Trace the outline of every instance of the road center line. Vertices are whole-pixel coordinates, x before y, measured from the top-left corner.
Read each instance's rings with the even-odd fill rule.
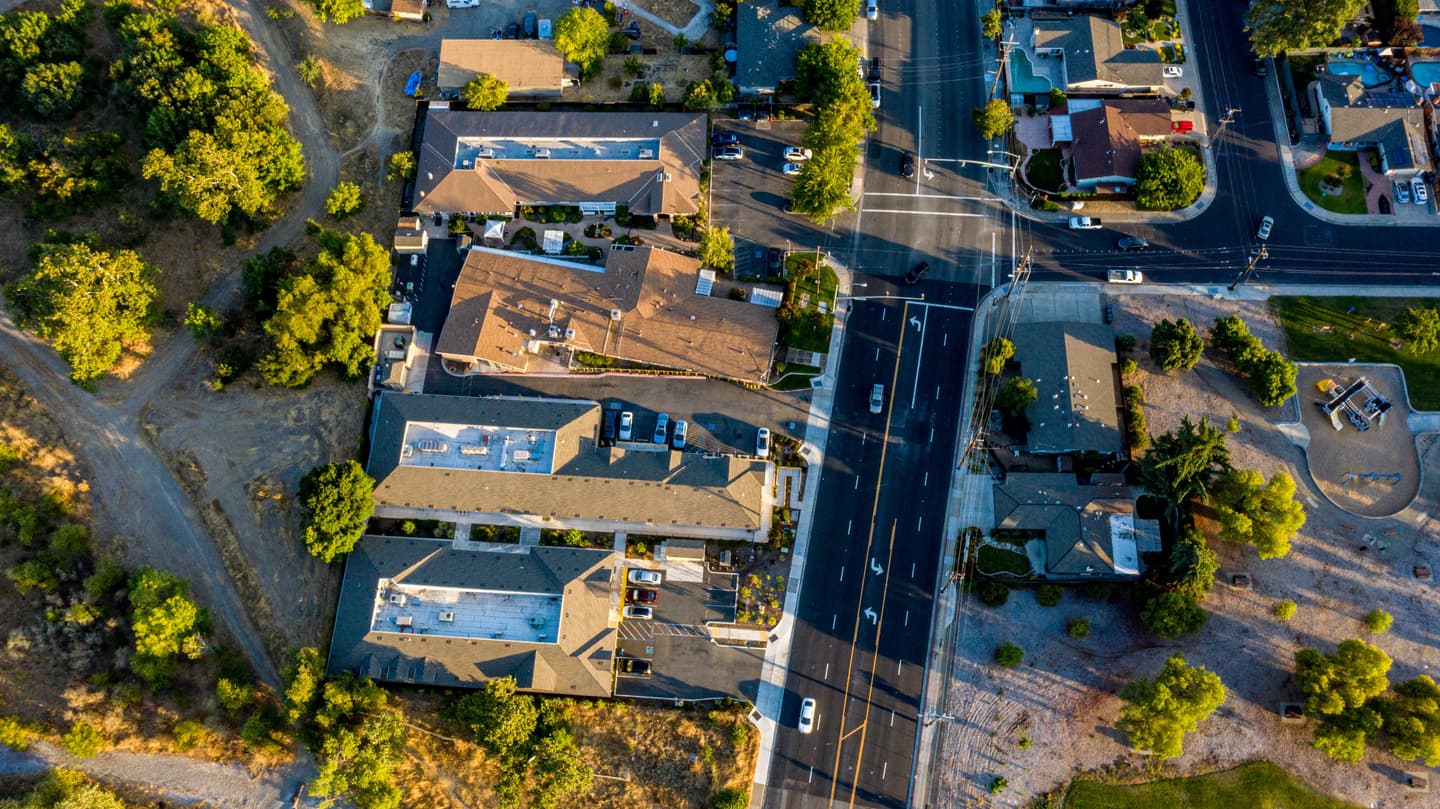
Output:
[[[904,626],[908,627],[909,610],[908,612],[908,609],[905,613],[904,618]]]
[[[822,679],[828,680],[828,676],[830,665],[829,661],[825,665],[824,674],[822,675]]]
[[[844,581],[845,566],[842,565],[839,572],[839,581],[842,582]]]
[[[858,491],[859,485],[860,480],[858,476],[855,478],[855,482],[854,489]]]
[[[897,678],[900,676],[903,669],[903,659],[897,662]]]
[[[923,480],[922,482],[922,486],[928,486],[928,469],[924,474]]]
[[[847,535],[852,534],[853,520],[847,520]]]
[[[923,517],[917,517],[917,526],[916,531],[919,532],[923,524]]]
[[[838,613],[836,614],[832,614],[832,631],[834,631],[838,624]]]

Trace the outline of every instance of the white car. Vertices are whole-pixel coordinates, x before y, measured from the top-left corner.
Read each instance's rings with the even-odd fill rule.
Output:
[[[633,584],[657,586],[662,583],[662,576],[658,571],[642,569],[630,569],[628,576],[628,581]]]
[[[872,386],[869,401],[869,412],[872,414],[878,414],[882,412],[884,403],[884,388],[883,384],[877,383]]]
[[[1172,65],[1168,65],[1163,68],[1163,76],[1166,78],[1172,78],[1177,79],[1183,77],[1183,70],[1180,66]]]
[[[762,427],[757,431],[756,455],[762,458],[766,458],[769,456],[771,447],[771,433],[769,429]]]
[[[1427,204],[1429,197],[1428,188],[1423,178],[1418,176],[1412,179],[1411,186],[1415,203],[1421,205]]]
[[[675,421],[671,443],[672,448],[678,450],[683,450],[687,440],[687,436],[688,422],[682,419]]]
[[[869,89],[873,108],[878,109],[881,105],[880,95],[881,91],[879,82],[871,82],[869,85]]]
[[[657,424],[652,438],[654,444],[665,444],[668,438],[669,416],[665,413],[660,413],[657,418]]]
[[[1267,241],[1271,234],[1274,224],[1273,218],[1269,216],[1265,216],[1262,220],[1257,232],[1256,238],[1260,241]]]
[[[812,698],[805,698],[802,702],[797,726],[800,733],[807,734],[812,733],[815,725],[816,701]]]
[[[801,163],[789,162],[782,165],[782,173],[787,176],[794,176],[801,173],[802,165]]]
[[[1077,230],[1094,230],[1101,229],[1103,226],[1100,220],[1085,216],[1075,216],[1069,218],[1069,228]]]
[[[619,431],[619,440],[624,441],[628,441],[632,440],[633,434],[634,416],[633,412],[626,411],[621,413]]]
[[[623,608],[623,617],[627,619],[642,620],[649,620],[653,619],[653,608],[641,605],[630,605]]]
[[[1136,270],[1124,270],[1116,269],[1107,271],[1107,280],[1109,283],[1124,284],[1139,284],[1143,283],[1143,272]]]
[[[878,20],[878,0],[867,0],[866,7],[866,18],[871,21]]]
[[[791,162],[802,162],[812,157],[812,150],[794,146],[786,148],[784,155],[784,160]]]

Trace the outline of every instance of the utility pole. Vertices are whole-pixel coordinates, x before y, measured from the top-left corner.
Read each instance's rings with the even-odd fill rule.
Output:
[[[1013,330],[1019,311],[1019,300],[1023,294],[1031,274],[1032,252],[1028,247],[1017,265],[1003,295],[995,299],[993,307],[1005,307],[998,318],[995,336],[1009,337]],[[970,439],[957,462],[957,468],[964,468],[974,451],[985,446],[986,429],[998,390],[990,376],[982,373],[985,382],[976,396],[972,418]]]
[[[1238,276],[1227,288],[1231,292],[1235,291],[1237,287],[1245,282],[1252,273],[1260,260],[1268,258],[1268,251],[1265,245],[1262,245],[1259,250],[1251,259],[1248,265],[1242,269]]]

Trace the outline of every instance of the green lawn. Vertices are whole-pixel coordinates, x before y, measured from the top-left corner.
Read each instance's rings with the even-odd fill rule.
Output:
[[[1350,809],[1360,809],[1356,805],[1329,798],[1310,791],[1299,784],[1280,768],[1267,762],[1253,762],[1228,771],[1203,776],[1162,781],[1130,786],[1111,785],[1079,780],[1071,786],[1064,805],[1066,809],[1156,809],[1160,807],[1183,807],[1187,809]]]
[[[1286,335],[1289,356],[1293,361],[1343,362],[1353,357],[1360,361],[1395,363],[1404,370],[1407,389],[1413,406],[1423,410],[1440,409],[1440,349],[1418,357],[1401,348],[1394,348],[1389,341],[1396,338],[1393,326],[1396,316],[1406,308],[1418,305],[1435,306],[1435,299],[1344,297],[1327,297],[1319,298],[1282,296],[1270,298],[1270,308],[1280,320]]]
[[[1060,149],[1051,149],[1033,150],[1025,172],[1027,181],[1035,188],[1042,191],[1059,192],[1065,190]]]
[[[1028,557],[1023,554],[987,545],[983,545],[979,548],[976,562],[978,571],[991,574],[1006,571],[1021,576],[1028,575],[1031,571],[1031,567]]]
[[[781,323],[780,342],[784,345],[806,351],[827,353],[834,319],[833,310],[838,283],[838,279],[833,269],[823,263],[816,265],[817,256],[814,252],[802,253],[790,253],[786,258],[787,281],[785,297],[777,316]]]
[[[1317,164],[1302,171],[1299,178],[1301,187],[1308,198],[1327,210],[1344,214],[1366,214],[1367,210],[1363,177],[1360,172],[1358,153],[1332,150]],[[1342,166],[1349,167],[1349,176],[1344,179],[1343,194],[1333,196],[1322,194],[1320,190],[1321,180],[1342,170]]]

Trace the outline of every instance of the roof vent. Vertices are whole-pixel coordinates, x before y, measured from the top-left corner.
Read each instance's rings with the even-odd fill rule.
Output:
[[[535,151],[534,156],[537,159],[548,159],[551,155],[549,148],[542,148]]]
[[[560,302],[556,299],[552,298],[549,302],[549,307],[547,319],[553,320]]]
[[[653,121],[652,119],[652,128],[658,128],[658,127],[660,123],[658,119],[654,119]]]
[[[638,154],[639,159],[652,159],[655,157],[654,150],[647,148],[641,148]]]
[[[488,159],[493,158],[497,155],[492,148],[484,147],[477,150],[476,155],[477,158]]]
[[[432,172],[428,172],[427,170],[427,180],[429,180],[433,181],[434,177]]]
[[[471,160],[467,159],[461,161],[461,167],[467,169],[472,168],[473,164]]]
[[[560,329],[558,326],[551,324],[547,330],[547,336],[551,339],[557,339],[560,335]]]
[[[622,318],[622,312],[620,309],[616,308],[611,310],[610,315],[610,319],[613,321],[620,321]]]
[[[564,331],[564,337],[567,342],[575,340],[576,333],[574,328],[566,328]]]
[[[667,172],[664,176],[664,181],[667,182],[671,182],[672,180],[672,175],[668,173]]]

